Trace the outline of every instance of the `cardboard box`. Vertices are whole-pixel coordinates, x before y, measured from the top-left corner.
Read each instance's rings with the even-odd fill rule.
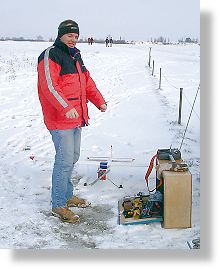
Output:
[[[189,171],[185,172],[180,172],[162,171],[162,175],[164,183],[164,219],[163,228],[188,228],[192,227],[192,222],[191,218],[192,212],[192,176]]]

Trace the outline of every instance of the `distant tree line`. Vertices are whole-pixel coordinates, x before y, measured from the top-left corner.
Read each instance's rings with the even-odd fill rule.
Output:
[[[36,36],[38,37],[32,39],[28,38],[20,37],[0,37],[0,41],[25,41],[42,42],[53,42],[56,40],[52,37],[51,37],[47,40],[46,40],[40,35]],[[123,39],[122,40],[120,36],[120,39],[113,40],[113,43],[116,44],[125,44],[129,43],[127,42]],[[97,43],[105,43],[105,39],[94,39],[94,42]],[[80,40],[79,38],[79,43],[86,43],[88,42],[87,38],[81,38]]]
[[[178,42],[181,43],[194,43],[198,44],[199,42],[198,38],[191,38],[187,37],[187,38],[184,39],[184,38],[179,39]]]
[[[55,40],[55,39],[51,37],[47,40],[46,40],[40,35],[39,35],[34,39],[27,38],[21,37],[0,37],[0,41],[6,41],[10,40],[15,41],[24,41],[43,42],[54,42]],[[171,42],[169,37],[165,37],[161,36],[157,38],[152,38],[151,36],[150,41],[148,38],[147,42],[150,42],[156,44],[160,43],[165,44],[169,44],[173,43]],[[180,38],[178,39],[178,43],[182,44],[185,43],[193,43],[198,44],[199,42],[198,38],[191,38],[187,37],[185,38]],[[128,42],[126,41],[120,37],[117,41],[117,39],[113,40],[113,43],[116,44],[122,44],[135,43],[135,41]],[[97,43],[105,43],[105,39],[95,39],[94,37],[94,42]],[[81,38],[80,40],[79,38],[79,43],[86,43],[88,42],[87,38]]]
[[[0,37],[0,41],[6,41],[10,40],[15,41],[34,41],[43,42],[47,40],[44,40],[42,36],[40,35],[38,36],[34,39],[27,38],[21,37]]]
[[[161,36],[157,38],[152,38],[149,40],[148,38],[148,42],[150,42],[156,44],[160,43],[165,44],[170,44],[174,42],[171,42],[169,36],[168,38]],[[192,38],[186,37],[188,38],[180,38],[178,39],[178,43],[194,43],[198,44],[199,42],[198,38]]]

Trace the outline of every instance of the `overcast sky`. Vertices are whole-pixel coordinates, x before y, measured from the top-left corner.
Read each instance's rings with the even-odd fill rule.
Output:
[[[104,0],[31,0],[0,0],[0,9],[1,13],[0,20],[0,37],[16,37],[35,38],[40,35],[47,39],[51,37],[55,38],[57,34],[57,28],[60,22],[66,19],[73,19],[79,24],[81,37],[93,36],[95,38],[104,38],[109,35],[118,40],[120,36],[126,40],[145,40],[161,36],[168,37],[172,40],[176,40],[183,37],[190,37],[199,38],[200,13],[199,6],[199,0]]]

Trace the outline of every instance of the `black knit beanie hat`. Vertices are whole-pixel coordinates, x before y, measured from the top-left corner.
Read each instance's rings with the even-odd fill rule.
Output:
[[[79,29],[78,25],[75,21],[71,20],[66,20],[62,22],[61,22],[58,28],[58,35],[59,39],[61,37],[65,34],[70,33],[75,33],[79,35]]]

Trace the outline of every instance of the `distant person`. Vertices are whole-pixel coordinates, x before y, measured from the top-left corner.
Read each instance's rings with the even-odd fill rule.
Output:
[[[90,40],[90,44],[92,45],[94,41],[93,37],[91,37]]]
[[[91,40],[89,36],[88,41],[88,45],[90,45]]]
[[[108,36],[105,41],[106,45],[106,47],[109,47],[109,41]]]
[[[42,52],[38,59],[38,93],[44,117],[44,122],[51,135],[54,145],[56,153],[52,176],[52,213],[63,221],[71,223],[75,223],[79,222],[79,216],[69,209],[69,207],[87,207],[89,203],[84,199],[80,198],[73,194],[73,185],[71,179],[72,172],[75,164],[78,160],[80,155],[81,133],[83,127],[88,125],[88,109],[87,104],[88,100],[94,104],[101,112],[105,112],[107,108],[106,103],[102,95],[99,91],[84,64],[81,57],[80,51],[75,47],[79,37],[79,28],[77,22],[70,20],[66,20],[60,23],[58,30],[58,35],[53,45]]]
[[[110,47],[112,47],[113,41],[112,36],[109,41],[110,45]]]

